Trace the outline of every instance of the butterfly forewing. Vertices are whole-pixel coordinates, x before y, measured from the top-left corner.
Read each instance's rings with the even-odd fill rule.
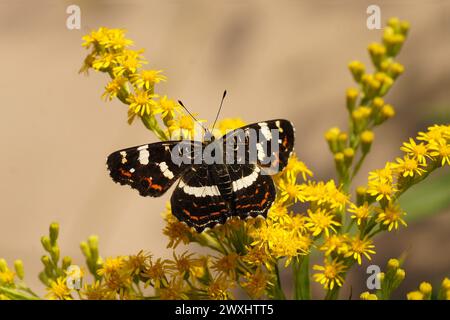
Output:
[[[180,176],[186,170],[191,166],[181,163],[177,164],[172,161],[172,152],[177,145],[184,144],[194,145],[196,141],[169,141],[138,146],[117,151],[108,156],[107,161],[107,166],[111,176],[114,181],[123,185],[129,185],[133,188],[139,191],[140,195],[145,196],[158,197],[165,193]]]

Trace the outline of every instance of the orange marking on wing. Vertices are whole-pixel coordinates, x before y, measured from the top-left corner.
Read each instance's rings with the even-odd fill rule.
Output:
[[[282,147],[287,147],[288,141],[287,137],[286,135],[283,139],[282,145],[284,146]]]
[[[131,172],[127,171],[122,168],[119,168],[119,171],[121,175],[129,178],[132,176]]]

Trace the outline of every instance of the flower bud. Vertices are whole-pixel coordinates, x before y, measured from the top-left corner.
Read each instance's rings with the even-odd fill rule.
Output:
[[[395,270],[399,268],[400,267],[400,263],[398,259],[390,259],[387,264],[387,269],[390,270]]]
[[[62,269],[65,270],[72,264],[72,258],[68,256],[64,256],[62,262]]]
[[[338,150],[341,151],[346,147],[348,139],[348,134],[344,132],[341,132],[338,136],[337,141],[338,139]]]
[[[360,298],[363,300],[378,300],[378,297],[374,294],[372,294],[366,291],[366,292],[361,293]]]
[[[373,64],[378,68],[380,67],[381,63],[383,60],[386,53],[386,49],[385,46],[379,43],[373,43],[368,46],[368,50]]]
[[[43,255],[41,258],[41,262],[42,262],[45,268],[51,268],[52,266],[50,259],[47,255]]]
[[[60,255],[60,251],[59,247],[55,246],[51,248],[50,254],[52,258],[53,261],[56,262],[59,260]]]
[[[424,295],[424,299],[430,299],[432,291],[432,287],[430,283],[426,282],[422,282],[419,287],[419,291]]]
[[[19,278],[19,279],[23,280],[24,278],[24,269],[23,262],[20,260],[16,260],[14,263],[15,272]]]
[[[84,241],[80,243],[80,248],[83,254],[86,258],[86,259],[90,259],[91,255],[89,246],[88,246],[87,242],[84,242]]]
[[[340,129],[336,127],[332,127],[334,128],[330,128],[325,134],[325,138],[328,143],[329,147],[332,152],[332,153],[336,153],[338,150],[337,140],[340,133]]]
[[[355,152],[353,148],[345,148],[343,151],[345,164],[348,168],[350,166],[354,158]]]
[[[359,61],[351,61],[348,66],[351,73],[355,81],[359,83],[361,81],[362,75],[363,75],[365,71],[365,67],[363,63]]]
[[[355,107],[356,103],[359,93],[357,89],[353,88],[349,88],[346,92],[346,105],[349,112],[351,112]]]
[[[372,104],[373,108],[379,111],[380,110],[381,110],[384,105],[384,100],[382,98],[378,97],[376,97],[375,99],[374,97]]]
[[[0,272],[6,272],[8,269],[7,263],[5,259],[1,258],[3,259],[0,259]]]
[[[407,300],[423,300],[424,296],[423,295],[420,291],[414,291],[407,294]]]
[[[47,236],[42,236],[41,239],[41,243],[44,249],[48,252],[52,251],[51,250],[51,246],[52,248],[50,238]]]
[[[367,190],[365,186],[360,186],[356,188],[356,204],[359,206],[363,205],[365,201],[366,193]]]
[[[374,139],[374,135],[373,131],[367,130],[363,132],[362,132],[360,136],[361,142],[362,152],[365,154],[369,152]]]
[[[59,224],[57,223],[52,223],[50,226],[49,230],[50,240],[51,245],[54,246],[56,243],[59,233]]]
[[[342,176],[345,174],[345,170],[344,155],[342,152],[337,152],[334,156],[334,157],[336,168],[340,175]]]

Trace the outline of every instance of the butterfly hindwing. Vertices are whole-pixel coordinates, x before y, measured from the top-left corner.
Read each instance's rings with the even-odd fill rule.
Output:
[[[233,215],[243,219],[250,217],[255,217],[259,215],[266,217],[267,213],[275,198],[275,187],[272,178],[268,175],[263,174],[262,170],[256,165],[229,165],[229,171],[232,182],[232,187],[234,196],[233,205]]]
[[[171,204],[172,214],[182,222],[185,222],[188,226],[193,227],[199,232],[203,231],[206,228],[211,227],[217,224],[223,224],[231,214],[229,202],[223,198],[219,191],[218,187],[213,181],[211,177],[213,173],[210,166],[206,165],[193,165],[191,169],[182,176],[179,183],[172,195],[171,200]]]
[[[129,185],[133,188],[139,191],[140,195],[145,196],[158,197],[165,193],[170,187],[179,177],[183,171],[187,170],[189,166],[185,164],[176,165],[172,160],[171,153],[175,147],[181,141],[169,141],[138,146],[117,151],[108,156],[107,161],[107,166],[111,176],[114,181],[123,185]],[[195,143],[188,141],[183,141],[183,143]]]

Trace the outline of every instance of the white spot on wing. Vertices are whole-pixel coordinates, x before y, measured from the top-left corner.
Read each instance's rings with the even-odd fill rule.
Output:
[[[270,140],[272,139],[272,135],[270,130],[267,124],[268,123],[263,122],[259,124],[260,128],[261,128],[261,132],[266,139],[266,140]]]
[[[123,164],[127,163],[127,159],[126,158],[127,154],[126,151],[121,151],[120,154],[122,156],[121,163]]]
[[[257,180],[258,174],[260,171],[261,170],[257,167],[255,167],[255,169],[251,174],[241,178],[235,181],[233,181],[232,186],[232,188],[234,192],[239,190],[250,186]]]
[[[263,161],[265,157],[265,153],[263,148],[261,144],[262,143],[258,143],[257,145],[256,143],[257,153],[258,160]]]
[[[169,169],[166,163],[167,162],[161,162],[159,165],[161,171],[165,177],[169,179],[173,179],[174,177],[174,175],[172,171],[170,170]]]
[[[140,164],[145,165],[147,165],[149,162],[149,157],[150,155],[148,151],[148,145],[144,145],[137,148],[137,149],[139,152],[139,156],[138,160]]]

